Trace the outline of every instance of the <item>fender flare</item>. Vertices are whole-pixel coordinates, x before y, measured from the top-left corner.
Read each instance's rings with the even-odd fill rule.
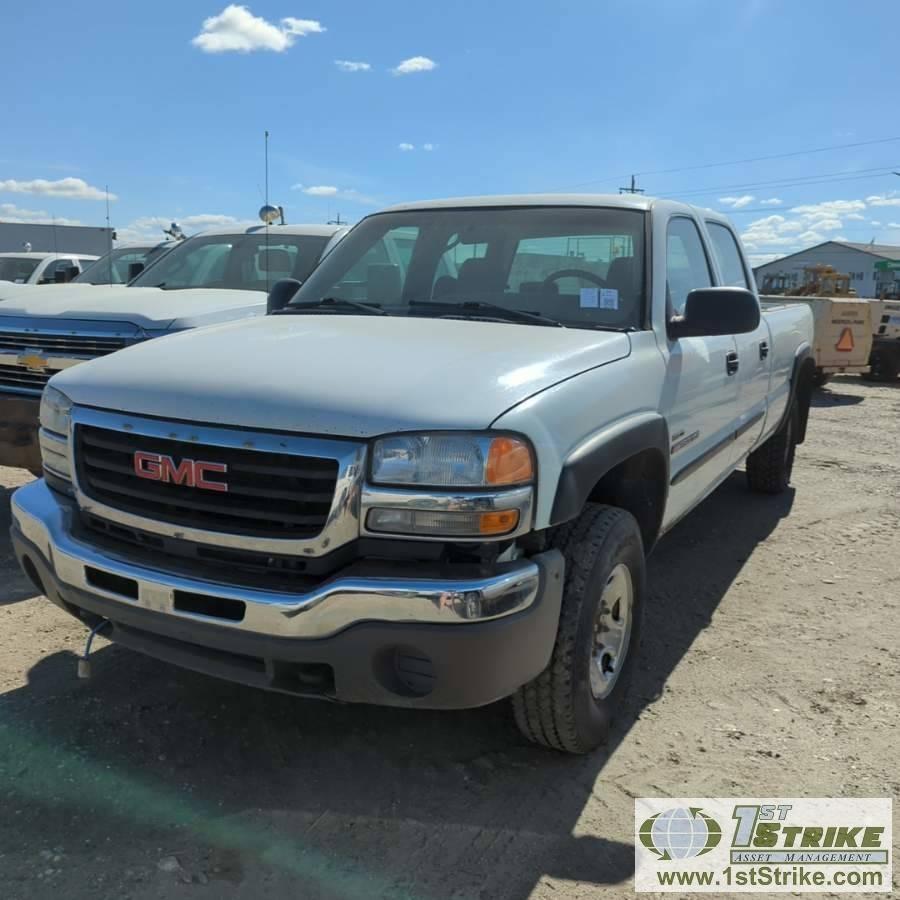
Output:
[[[801,404],[798,408],[799,417],[798,424],[797,445],[802,444],[805,440],[813,387],[812,378],[815,371],[815,360],[813,350],[809,343],[803,342],[795,353],[791,377],[789,400],[778,428],[782,427],[795,407],[795,403]],[[804,370],[810,374],[804,376]]]
[[[669,481],[669,434],[667,422],[660,414],[648,412],[622,421],[591,436],[575,448],[563,462],[551,511],[550,524],[557,525],[575,518],[582,510],[591,492],[600,479],[614,468],[642,451],[655,450],[660,451],[666,470],[663,489],[667,496]]]

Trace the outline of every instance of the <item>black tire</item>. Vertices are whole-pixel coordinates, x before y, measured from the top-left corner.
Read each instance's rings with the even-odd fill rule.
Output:
[[[831,375],[824,372],[820,369],[817,369],[813,377],[813,387],[820,388],[826,385],[831,380]]]
[[[900,372],[900,353],[893,354],[877,349],[872,352],[869,360],[870,372],[862,374],[862,378],[871,382],[889,382],[895,380]]]
[[[761,446],[747,457],[746,470],[748,485],[751,491],[768,494],[778,494],[784,492],[789,486],[795,457],[797,428],[797,408],[794,404],[777,431]]]
[[[637,522],[631,514],[619,508],[589,504],[577,519],[558,529],[551,543],[564,553],[566,567],[560,621],[551,660],[543,672],[519,690],[512,699],[517,726],[529,740],[549,748],[576,754],[586,754],[606,741],[614,713],[627,692],[639,643],[646,590],[646,574],[643,542]],[[596,637],[595,626],[601,595],[614,572],[621,572],[620,565],[627,569],[632,589],[631,635],[624,641],[625,653],[609,693],[598,700],[592,691],[591,676]]]

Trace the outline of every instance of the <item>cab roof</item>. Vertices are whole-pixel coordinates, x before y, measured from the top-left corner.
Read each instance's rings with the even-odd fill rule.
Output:
[[[391,206],[381,212],[395,212],[420,210],[544,206],[551,207],[570,206],[618,208],[642,211],[654,210],[686,213],[712,220],[727,222],[727,216],[709,209],[703,209],[673,200],[633,194],[556,193],[552,194],[525,194],[473,196],[414,202]]]
[[[69,252],[65,251],[53,252],[47,251],[43,252],[37,251],[6,251],[0,253],[0,258],[21,258],[41,260],[52,258],[70,258],[74,257],[84,259],[98,259],[98,255],[79,252]]]
[[[347,226],[343,225],[299,224],[295,225],[274,225],[268,226],[270,236],[276,236],[280,234],[325,237],[331,237],[340,231],[346,230]],[[260,224],[247,227],[232,226],[204,230],[192,236],[203,235],[231,235],[265,233],[266,225]]]

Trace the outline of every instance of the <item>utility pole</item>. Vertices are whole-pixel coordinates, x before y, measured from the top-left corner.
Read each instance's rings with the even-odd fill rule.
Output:
[[[332,225],[340,225],[347,224],[346,221],[342,221],[341,217],[340,212],[338,212],[336,218],[327,222],[327,224]]]
[[[630,187],[620,187],[619,191],[620,194],[625,193],[636,194],[640,193],[644,193],[644,189],[636,187],[636,176],[632,174]]]

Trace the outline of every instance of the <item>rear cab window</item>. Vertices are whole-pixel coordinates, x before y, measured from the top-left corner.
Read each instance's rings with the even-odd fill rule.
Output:
[[[731,229],[720,223],[707,220],[705,224],[710,238],[711,246],[722,280],[722,286],[737,287],[750,289],[750,285],[736,238]]]

